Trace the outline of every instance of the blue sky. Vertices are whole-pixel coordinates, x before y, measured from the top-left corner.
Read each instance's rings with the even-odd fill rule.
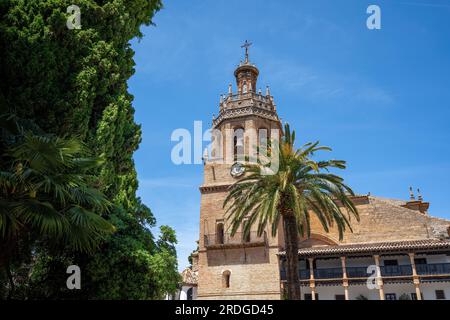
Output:
[[[334,152],[326,157],[348,160],[348,169],[341,173],[356,192],[392,198],[408,199],[408,187],[420,188],[425,199],[431,202],[430,214],[450,219],[450,58],[450,0],[392,0],[386,1],[336,0],[292,1],[178,0],[165,2],[165,8],[154,17],[155,26],[143,28],[144,38],[131,42],[135,51],[136,72],[129,82],[130,92],[135,96],[136,121],[142,125],[143,140],[135,156],[140,185],[139,194],[152,210],[159,223],[171,225],[177,232],[179,243],[177,247],[180,269],[188,265],[187,256],[197,246],[200,196],[198,188],[202,181],[202,165],[173,165],[170,155],[174,144],[170,139],[173,130],[183,127],[193,132],[194,120],[203,121],[205,131],[211,124],[212,113],[218,114],[219,95],[226,92],[228,83],[234,83],[233,71],[244,55],[240,46],[246,38],[251,41],[250,58],[260,69],[259,87],[270,85],[281,118],[296,129],[299,142],[320,140],[321,144],[331,146]],[[367,8],[372,3],[381,7],[381,30],[368,30],[366,26]]]

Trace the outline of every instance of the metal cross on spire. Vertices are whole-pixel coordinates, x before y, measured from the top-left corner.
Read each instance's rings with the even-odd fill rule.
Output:
[[[245,62],[248,62],[249,61],[248,56],[248,48],[253,44],[251,43],[246,40],[245,39],[245,43],[241,46],[241,48],[245,48]]]

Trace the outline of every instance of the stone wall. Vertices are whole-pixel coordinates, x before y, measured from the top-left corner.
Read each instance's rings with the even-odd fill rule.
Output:
[[[200,267],[199,288],[198,299],[280,299],[280,285],[278,261],[276,254],[279,249],[275,248],[255,247],[257,248],[246,248],[222,250],[209,250],[200,253]],[[229,288],[225,288],[223,284],[223,273],[227,271],[230,272],[230,284]]]

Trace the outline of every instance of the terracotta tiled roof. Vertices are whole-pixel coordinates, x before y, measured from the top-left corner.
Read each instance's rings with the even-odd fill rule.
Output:
[[[365,243],[341,245],[313,247],[307,248],[302,248],[298,251],[300,256],[318,256],[338,254],[353,254],[379,252],[399,252],[411,250],[432,249],[450,249],[450,240],[428,239],[421,240],[399,241],[373,243]],[[278,255],[285,255],[285,251],[281,251]]]
[[[193,285],[197,285],[198,281],[198,272],[193,271],[189,268],[186,268],[181,274],[183,284]]]

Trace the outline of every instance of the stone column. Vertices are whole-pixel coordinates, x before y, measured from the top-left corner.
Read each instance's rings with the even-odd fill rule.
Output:
[[[422,297],[420,287],[420,278],[417,272],[415,261],[415,254],[413,253],[409,253],[409,256],[412,268],[413,284],[414,284],[417,298],[417,300],[422,300]]]
[[[374,260],[375,260],[377,276],[376,279],[379,290],[379,294],[380,300],[385,300],[384,290],[383,285],[384,287],[383,280],[381,275],[380,264],[380,256],[378,255],[374,255]]]
[[[349,292],[348,288],[349,284],[348,283],[348,279],[346,269],[346,257],[344,256],[342,257],[341,258],[341,262],[343,274],[343,283],[345,298],[345,300],[349,300]]]
[[[308,258],[310,269],[310,286],[311,290],[312,300],[316,300],[316,291],[314,275],[314,258]]]

